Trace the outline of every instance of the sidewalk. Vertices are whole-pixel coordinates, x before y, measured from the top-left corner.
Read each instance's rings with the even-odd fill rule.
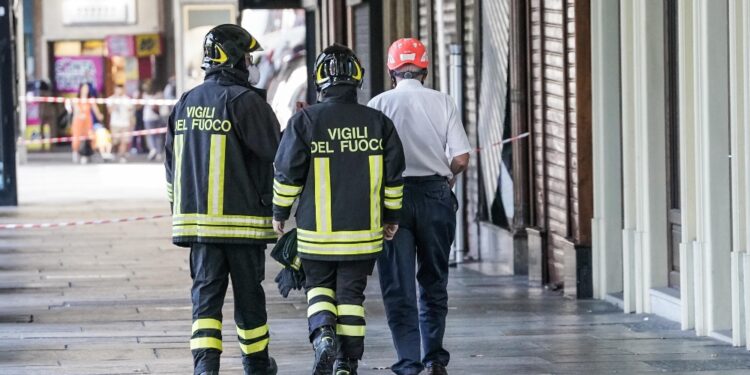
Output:
[[[191,326],[187,251],[170,245],[169,218],[129,223],[70,227],[54,229],[0,230],[0,374],[190,374],[192,364],[188,344]],[[696,338],[692,332],[681,332],[678,325],[650,315],[627,315],[603,301],[573,301],[539,288],[528,287],[523,277],[503,277],[477,272],[484,267],[465,266],[451,271],[450,306],[446,344],[452,355],[450,374],[632,374],[651,373],[750,374],[750,353],[707,338]],[[158,215],[167,212],[162,169],[158,164],[94,165],[80,166],[32,164],[20,167],[21,208],[0,210],[0,223],[64,221]],[[279,266],[268,260],[266,282],[271,332],[271,352],[279,362],[280,374],[309,374],[312,355],[307,339],[305,298],[298,292],[287,299],[280,298],[272,281]],[[395,359],[375,276],[371,277],[367,293],[368,324],[365,355],[360,374],[389,374],[386,369]],[[233,301],[229,292],[225,306],[223,374],[242,374],[232,318]]]

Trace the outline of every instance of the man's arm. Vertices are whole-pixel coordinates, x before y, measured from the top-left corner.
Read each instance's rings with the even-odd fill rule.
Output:
[[[470,157],[468,153],[464,153],[456,156],[451,160],[450,169],[453,176],[450,181],[451,189],[454,185],[456,180],[457,175],[461,174],[467,169]]]
[[[273,222],[274,228],[279,235],[283,234],[284,222],[290,217],[292,205],[302,192],[304,183],[306,179],[310,160],[310,150],[306,132],[305,113],[302,111],[293,116],[289,121],[283,136],[274,162],[275,170],[273,189],[274,194],[273,201]]]

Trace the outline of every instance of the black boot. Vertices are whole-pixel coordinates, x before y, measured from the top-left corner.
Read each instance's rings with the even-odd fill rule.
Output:
[[[244,375],[277,375],[278,369],[275,359],[273,357],[269,357],[269,361],[268,366],[264,369],[259,370],[250,366],[246,364],[244,366]]]
[[[313,344],[315,355],[315,360],[313,368],[313,375],[333,375],[333,366],[337,352],[336,335],[334,329],[328,325],[317,329],[314,335]]]
[[[338,359],[336,367],[335,375],[357,375],[358,360],[354,359]]]

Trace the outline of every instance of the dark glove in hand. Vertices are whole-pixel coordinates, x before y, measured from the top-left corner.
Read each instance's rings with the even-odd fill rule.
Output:
[[[281,295],[285,298],[287,298],[289,293],[292,289],[296,289],[296,281],[292,270],[288,268],[283,268],[275,278],[275,282],[277,283],[278,289]]]

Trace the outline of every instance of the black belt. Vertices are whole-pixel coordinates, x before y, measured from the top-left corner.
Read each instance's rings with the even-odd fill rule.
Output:
[[[422,183],[429,182],[434,182],[438,181],[447,182],[448,178],[444,176],[434,175],[429,176],[412,176],[404,177],[404,182],[408,184]]]

